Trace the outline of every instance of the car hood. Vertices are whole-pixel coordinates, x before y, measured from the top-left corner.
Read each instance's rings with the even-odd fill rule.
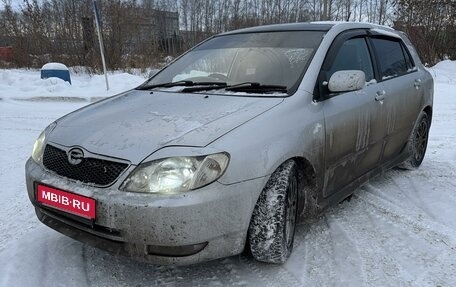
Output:
[[[134,164],[138,164],[149,155],[155,151],[165,146],[192,146],[203,147],[240,125],[282,102],[284,98],[269,98],[192,94],[161,92],[153,92],[133,90],[99,102],[80,109],[65,116],[57,121],[57,126],[50,134],[48,140],[64,146],[79,146],[93,153],[129,160]]]

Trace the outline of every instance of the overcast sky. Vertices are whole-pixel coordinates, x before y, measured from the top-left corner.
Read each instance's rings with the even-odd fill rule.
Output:
[[[13,9],[17,10],[19,9],[19,5],[23,2],[20,0],[10,0],[11,4],[13,8]],[[0,0],[0,10],[3,10],[5,6],[3,0]]]

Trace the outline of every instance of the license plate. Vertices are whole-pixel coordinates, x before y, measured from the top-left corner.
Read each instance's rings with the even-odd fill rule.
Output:
[[[95,219],[95,214],[96,201],[91,198],[75,194],[57,189],[42,185],[37,185],[37,201],[45,205],[59,210],[90,219]]]

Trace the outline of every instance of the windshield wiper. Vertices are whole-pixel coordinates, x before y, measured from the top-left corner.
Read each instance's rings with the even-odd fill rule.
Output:
[[[226,87],[225,90],[230,91],[236,92],[257,93],[269,93],[278,92],[287,93],[287,87],[282,85],[275,85],[261,84],[257,82],[246,82],[248,83],[243,83],[236,85]]]
[[[180,92],[190,92],[188,93],[194,92],[212,90],[217,90],[224,89],[228,91],[240,92],[253,93],[265,93],[280,92],[287,93],[287,87],[278,85],[264,85],[257,82],[245,82],[233,85],[221,85],[214,87],[207,86],[201,87],[195,87],[185,88]]]
[[[136,90],[148,90],[160,87],[166,87],[166,88],[178,86],[217,86],[226,87],[228,83],[222,82],[197,82],[182,80],[184,81],[170,82],[152,85],[146,85],[137,87]]]
[[[138,90],[148,90],[160,87],[170,88],[169,87],[181,86],[186,87],[179,92],[188,93],[201,91],[214,90],[224,89],[227,91],[239,92],[252,93],[272,93],[276,92],[287,93],[287,87],[280,85],[273,85],[261,84],[258,82],[245,82],[233,85],[228,85],[224,82],[199,82],[187,81],[183,81],[171,82],[153,85],[143,86],[136,88]]]

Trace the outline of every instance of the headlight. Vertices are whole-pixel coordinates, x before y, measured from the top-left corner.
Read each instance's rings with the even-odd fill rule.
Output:
[[[142,164],[136,168],[133,172],[125,181],[122,185],[121,189],[126,191],[133,192],[161,193],[168,194],[183,192],[199,188],[209,184],[215,181],[224,173],[229,161],[228,155],[224,153],[218,153],[205,156],[191,157],[173,157],[154,161]]]
[[[32,153],[32,157],[34,161],[40,164],[42,162],[42,158],[44,150],[45,140],[46,142],[46,136],[53,130],[56,125],[55,121],[45,129],[39,136],[36,140],[34,144]]]

